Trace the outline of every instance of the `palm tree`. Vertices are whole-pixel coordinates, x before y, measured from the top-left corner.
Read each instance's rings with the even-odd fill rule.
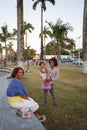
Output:
[[[67,38],[67,43],[69,43],[65,45],[65,49],[69,50],[71,54],[76,48],[76,45],[74,40],[72,39]]]
[[[17,34],[17,56],[18,60],[17,58],[18,64],[18,65],[23,67],[24,58],[23,57],[24,43],[24,38],[23,25],[23,0],[17,0],[17,31],[18,29]]]
[[[87,0],[84,0],[84,9],[83,22],[83,64],[82,71],[83,73],[87,73]]]
[[[6,43],[7,39],[13,35],[10,33],[9,34],[8,27],[6,24],[2,26],[1,29],[2,33],[0,35],[0,41],[5,43],[5,48],[4,46],[5,50],[5,60],[7,55]]]
[[[44,26],[44,30],[42,31],[43,37],[44,42],[43,40],[43,47],[44,45],[43,49],[44,47],[44,52],[43,53],[45,59],[46,51],[46,47],[45,49],[46,45],[46,40],[47,36],[51,36],[51,32],[48,27]],[[41,34],[40,32],[40,36],[41,38]]]
[[[23,22],[23,32],[26,36],[26,48],[27,46],[27,29],[31,34],[32,30],[34,30],[34,28],[32,24],[30,23]],[[17,29],[14,28],[13,31],[12,36],[14,36],[9,39],[11,40],[16,40],[15,36],[16,36],[18,32]]]
[[[36,0],[36,2],[34,2],[33,7],[34,10],[36,10],[36,7],[40,2],[41,6],[41,57],[40,57],[42,61],[43,59],[43,33],[42,35],[43,29],[43,11],[47,10],[46,9],[46,3],[47,1],[53,4],[54,5],[55,4],[55,0]],[[33,0],[33,1],[34,1],[35,0]]]
[[[72,27],[67,23],[64,24],[62,20],[58,19],[56,23],[56,24],[51,23],[53,22],[49,22],[49,23],[46,21],[48,24],[51,29],[51,39],[52,37],[55,41],[56,44],[57,42],[57,48],[58,48],[57,52],[57,56],[58,60],[58,62],[61,54],[61,46],[64,46],[66,42],[70,42],[68,36],[68,31],[72,30]],[[59,51],[59,55],[58,57],[58,53]]]
[[[57,49],[57,42],[56,44],[55,40],[53,40],[49,42],[46,46],[46,54],[49,55],[56,55]]]
[[[64,54],[71,54],[72,56],[73,52],[74,50],[75,52],[75,44],[73,40],[74,39],[69,39],[71,40],[70,43],[67,43],[61,44],[61,52],[62,56]],[[54,40],[50,41],[46,46],[46,54],[47,54],[50,55],[48,54],[52,55],[56,55],[58,51],[58,46],[56,41]]]
[[[33,29],[34,31],[34,28],[31,23],[27,23],[25,22],[23,23],[24,29],[24,33],[26,37],[26,48],[27,46],[27,30],[31,33]]]
[[[0,58],[2,58],[2,46],[0,42],[0,55],[1,57]]]
[[[15,35],[16,37],[17,35],[17,29],[14,28],[13,31],[13,40]]]
[[[34,30],[34,28],[31,23],[27,23],[25,22],[23,23],[24,29],[24,34],[27,29],[31,34],[32,30]]]
[[[12,54],[14,51],[12,47],[13,47],[13,43],[12,42],[9,42],[8,46],[7,44],[7,51],[8,55],[10,58],[10,63],[12,59],[11,58]]]

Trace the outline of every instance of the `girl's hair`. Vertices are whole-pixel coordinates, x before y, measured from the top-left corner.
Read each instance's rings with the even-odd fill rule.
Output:
[[[46,62],[42,61],[39,63],[40,67],[42,63],[43,64],[44,63],[45,65],[45,63]]]
[[[15,78],[17,73],[18,73],[19,70],[23,70],[22,71],[24,75],[24,71],[23,68],[19,67],[15,67],[17,68],[14,68],[11,74],[11,77],[14,78]]]
[[[50,59],[49,60],[49,65],[51,60],[52,61],[53,61],[56,68],[58,65],[58,63],[56,58],[54,57]]]

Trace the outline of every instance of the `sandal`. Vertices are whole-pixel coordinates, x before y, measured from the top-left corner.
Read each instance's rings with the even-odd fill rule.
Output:
[[[39,120],[41,122],[45,121],[46,120],[46,116],[44,115],[43,114]]]
[[[17,116],[27,119],[25,118],[30,118],[31,117],[31,113],[26,111],[23,111],[23,112],[18,109],[16,113],[17,115]]]
[[[19,110],[17,110],[16,115],[20,117],[22,116],[22,112]]]
[[[22,113],[22,117],[26,119],[26,118],[30,118],[31,116],[30,112],[29,112],[26,111]]]

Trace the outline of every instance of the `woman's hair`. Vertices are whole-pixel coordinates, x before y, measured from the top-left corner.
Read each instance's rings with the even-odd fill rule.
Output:
[[[56,68],[58,65],[58,63],[56,58],[54,57],[50,59],[49,60],[49,65],[51,60],[52,61],[53,61]]]
[[[23,70],[22,71],[24,75],[24,71],[23,68],[19,67],[15,67],[17,68],[14,68],[11,74],[11,77],[14,78],[15,78],[17,73],[18,73],[19,70]]]

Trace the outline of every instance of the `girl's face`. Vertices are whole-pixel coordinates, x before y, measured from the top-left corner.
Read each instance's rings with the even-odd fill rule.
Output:
[[[16,75],[16,76],[18,79],[22,79],[23,75],[23,71],[20,69]]]
[[[53,61],[51,59],[50,61],[50,65],[51,67],[55,67],[55,65]]]
[[[40,67],[43,68],[45,68],[45,64],[43,62]]]

